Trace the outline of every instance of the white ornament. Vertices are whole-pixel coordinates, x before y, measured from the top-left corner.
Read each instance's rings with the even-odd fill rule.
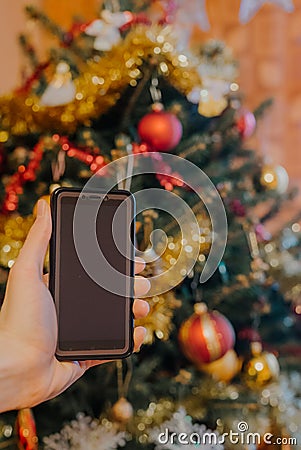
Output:
[[[277,178],[277,192],[281,194],[283,194],[287,191],[289,184],[289,176],[285,168],[284,167],[279,165],[275,167],[275,171]]]
[[[107,10],[103,10],[101,14],[101,19],[94,20],[86,29],[85,32],[87,35],[95,37],[94,48],[99,51],[109,51],[116,45],[117,45],[121,38],[121,36],[119,28],[126,24],[131,18],[131,13],[127,12],[121,12],[113,13]]]
[[[210,117],[220,114],[227,106],[227,102],[226,95],[229,94],[231,85],[237,76],[237,64],[233,58],[231,50],[226,47],[222,42],[215,40],[211,40],[206,43],[202,50],[198,71],[203,86],[195,86],[187,96],[187,99],[194,104],[199,104],[199,110],[200,114]]]
[[[207,90],[211,97],[216,101],[218,101],[222,99],[225,95],[229,93],[230,89],[230,83],[226,80],[208,77],[203,77],[202,80],[204,89]]]
[[[294,9],[293,0],[241,0],[241,4],[240,8],[239,17],[240,22],[244,24],[248,22],[257,12],[265,3],[272,3],[282,8],[287,12],[292,12]]]
[[[74,83],[73,83],[69,65],[65,62],[61,62],[57,65],[55,74],[41,97],[40,102],[41,106],[58,106],[70,103],[74,100],[76,93],[76,89]]]

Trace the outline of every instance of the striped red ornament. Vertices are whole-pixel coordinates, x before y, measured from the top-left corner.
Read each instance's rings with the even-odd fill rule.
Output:
[[[225,355],[229,350],[233,348],[235,341],[235,334],[232,325],[227,318],[217,311],[207,311],[207,306],[203,303],[197,303],[195,306],[195,313],[182,324],[179,333],[179,340],[181,348],[185,356],[197,366],[217,360]]]

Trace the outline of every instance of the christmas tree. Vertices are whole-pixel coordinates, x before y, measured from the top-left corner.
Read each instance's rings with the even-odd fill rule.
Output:
[[[212,40],[190,49],[188,42],[194,11],[185,10],[186,5],[176,8],[173,2],[142,2],[138,11],[112,1],[92,23],[76,20],[70,30],[64,30],[32,6],[25,9],[28,15],[56,37],[57,42],[45,61],[39,61],[30,38],[22,34],[20,41],[28,58],[30,73],[20,88],[0,99],[1,189],[0,255],[2,294],[8,270],[13,264],[35,216],[35,204],[40,197],[47,198],[59,186],[84,186],[93,175],[100,186],[112,183],[111,163],[116,161],[113,185],[138,193],[157,188],[164,192],[164,209],[148,208],[137,217],[137,245],[148,263],[144,274],[151,279],[168,273],[161,283],[169,283],[170,288],[153,289],[148,299],[151,307],[150,315],[140,323],[147,327],[147,339],[141,351],[126,360],[94,368],[63,395],[34,409],[37,431],[31,414],[28,410],[19,411],[15,428],[16,412],[1,416],[0,448],[16,448],[16,442],[26,448],[37,448],[36,432],[45,449],[178,448],[195,448],[199,442],[202,448],[246,448],[242,439],[235,445],[221,435],[230,431],[260,433],[252,448],[265,448],[262,438],[267,432],[284,439],[301,439],[300,420],[300,377],[297,373],[300,329],[301,297],[297,277],[300,273],[300,215],[294,217],[280,236],[271,237],[264,223],[275,216],[282,204],[295,194],[288,189],[288,177],[284,168],[267,162],[254,150],[248,149],[248,139],[255,131],[257,121],[271,102],[266,102],[253,113],[243,106],[238,83],[238,68],[230,50],[221,42]],[[176,197],[182,201],[174,209],[182,212],[172,218],[167,205]],[[166,231],[166,242],[151,239],[156,228]],[[214,247],[222,250],[214,265],[208,266]],[[212,206],[222,205],[226,215],[215,216]],[[184,444],[179,432],[199,439]],[[211,442],[205,439],[208,429],[216,430]],[[192,171],[185,178],[179,160]],[[227,244],[223,241],[228,226]]]

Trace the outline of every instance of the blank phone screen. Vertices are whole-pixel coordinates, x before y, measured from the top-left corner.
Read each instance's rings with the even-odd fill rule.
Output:
[[[131,318],[130,308],[131,304],[131,298],[109,292],[97,283],[87,274],[78,257],[73,238],[73,219],[77,198],[73,197],[61,197],[60,204],[59,234],[60,232],[58,271],[59,276],[58,297],[58,327],[59,331],[58,338],[59,349],[64,351],[105,350],[121,350],[126,348],[128,344],[128,336]],[[116,210],[120,205],[122,218],[118,224],[118,232],[124,245],[123,251],[130,247],[131,231],[131,224],[129,218],[129,211],[123,197],[121,200],[111,199],[100,204],[96,222],[96,233],[99,246],[106,259],[120,273],[130,276],[129,261],[117,248],[113,239],[112,228],[113,218]],[[87,199],[83,205],[83,210],[91,208],[95,208],[95,201]],[[126,294],[126,285],[123,290]],[[103,270],[99,266],[99,271]]]

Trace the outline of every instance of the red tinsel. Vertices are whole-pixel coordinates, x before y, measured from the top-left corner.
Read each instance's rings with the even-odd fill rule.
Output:
[[[163,188],[171,192],[175,186],[181,187],[185,186],[181,176],[181,175],[176,172],[172,172],[171,167],[167,163],[163,161],[163,158],[161,154],[157,152],[156,153],[152,152],[153,163],[157,173],[156,177]],[[144,143],[138,144],[133,142],[133,154],[142,153],[148,154],[147,153],[152,151],[148,144]]]
[[[5,188],[5,196],[2,207],[2,213],[15,212],[18,207],[18,196],[23,193],[23,185],[28,181],[35,181],[36,177],[36,173],[39,168],[43,156],[44,146],[43,138],[34,146],[32,154],[32,158],[26,167],[23,164],[18,167],[18,171],[12,175],[10,181]],[[104,157],[98,154],[93,154],[89,153],[85,150],[79,148],[70,142],[68,138],[55,133],[51,138],[60,149],[67,153],[68,157],[75,158],[89,166],[92,173],[97,175],[98,171],[107,165]],[[156,152],[152,157],[154,167],[157,173],[156,176],[162,187],[171,192],[176,186],[183,187],[184,183],[179,173],[173,172],[171,168],[163,159],[162,155]],[[148,154],[151,150],[148,145],[144,143],[141,144],[133,143],[133,154],[143,153]],[[104,172],[100,173],[103,177]]]
[[[27,166],[21,165],[18,167],[18,171],[14,174],[12,176],[9,183],[5,186],[5,192],[6,192],[2,207],[2,212],[5,213],[16,211],[18,207],[18,196],[23,193],[23,185],[28,181],[34,181],[36,178],[36,174],[43,156],[43,148],[44,150],[43,140],[40,140],[33,149],[33,156]],[[75,146],[65,137],[60,137],[57,133],[52,136],[53,141],[65,151],[69,157],[73,157],[80,161],[81,161],[90,166],[90,170],[95,173],[107,164],[102,155],[94,155],[90,154],[85,151],[80,149]]]

